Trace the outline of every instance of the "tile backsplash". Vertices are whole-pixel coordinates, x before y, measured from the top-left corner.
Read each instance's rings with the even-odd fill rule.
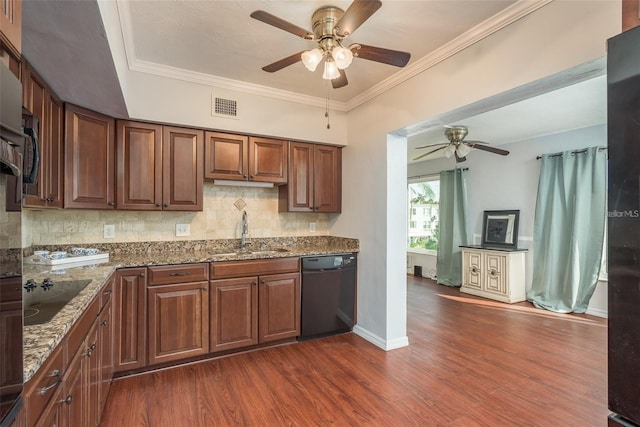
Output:
[[[207,181],[204,186],[204,210],[200,212],[167,212],[88,210],[24,210],[23,226],[25,233],[23,237],[27,246],[36,245],[100,243],[150,241],[195,240],[239,238],[242,213],[234,204],[241,206],[240,199],[245,202],[249,223],[249,237],[301,236],[329,234],[331,214],[305,213],[278,213],[278,188],[262,188],[215,186]],[[189,237],[176,237],[176,224],[190,224],[190,233]],[[111,239],[104,239],[104,225],[115,225],[115,237]],[[315,222],[316,231],[312,234],[309,230],[309,222]]]

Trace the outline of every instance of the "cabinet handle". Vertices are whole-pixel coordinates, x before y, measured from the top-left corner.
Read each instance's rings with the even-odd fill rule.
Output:
[[[202,289],[203,291],[207,291],[209,289],[205,286],[203,286]]]
[[[265,280],[263,278],[260,282],[261,284],[265,284]]]
[[[101,323],[101,326],[107,326],[108,324],[107,320],[103,320]]]
[[[71,405],[72,401],[73,400],[72,395],[68,395],[67,398],[62,400],[58,401],[58,403],[64,403],[68,405]]]
[[[111,206],[115,206],[116,204],[116,203],[112,201],[113,202],[108,202],[108,205]]]
[[[489,273],[491,277],[495,277],[494,278],[498,276],[498,274],[497,270],[493,269],[489,271],[491,272]]]
[[[168,208],[169,206],[169,205],[165,203],[164,205],[163,203],[163,207],[165,208]]]
[[[191,272],[178,272],[174,273],[170,273],[170,276],[187,276],[191,274]]]
[[[253,280],[252,285],[256,286],[258,284],[256,283],[258,282],[254,281]]]
[[[41,395],[45,395],[48,391],[56,387],[57,385],[61,383],[62,379],[60,375],[60,371],[57,369],[51,373],[50,377],[55,377],[56,381],[48,386],[44,387],[39,390],[39,394]]]
[[[255,178],[255,175],[251,175],[251,177],[250,175],[251,179]]]
[[[472,273],[475,274],[479,273],[480,270],[476,267],[472,267],[471,270]]]
[[[145,277],[145,273],[140,273],[139,276],[141,277]]]
[[[245,174],[243,174],[243,178],[247,178],[247,175]]]
[[[161,205],[158,203],[155,204],[156,207],[160,207]]]
[[[103,294],[108,295],[112,293],[112,289],[108,289],[104,291],[103,290]]]

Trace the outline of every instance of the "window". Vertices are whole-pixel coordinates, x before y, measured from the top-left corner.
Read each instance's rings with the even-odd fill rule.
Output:
[[[409,225],[408,232],[408,248],[416,250],[437,250],[438,239],[439,209],[439,176],[426,177],[410,180],[408,186],[408,208],[409,216],[408,221]]]

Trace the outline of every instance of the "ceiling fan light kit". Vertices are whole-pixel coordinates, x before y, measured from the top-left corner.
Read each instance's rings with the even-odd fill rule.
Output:
[[[378,10],[382,4],[380,0],[354,0],[346,11],[333,6],[321,7],[314,12],[311,19],[313,33],[262,10],[253,11],[250,16],[255,19],[300,37],[306,40],[315,41],[318,45],[313,49],[295,54],[263,67],[263,71],[274,72],[301,61],[308,70],[314,72],[324,58],[325,63],[322,77],[327,80],[332,80],[332,85],[334,89],[346,86],[348,82],[343,70],[349,67],[354,56],[364,59],[396,66],[403,67],[407,64],[410,58],[410,53],[359,44],[355,43],[346,48],[342,45],[342,41],[348,37]]]

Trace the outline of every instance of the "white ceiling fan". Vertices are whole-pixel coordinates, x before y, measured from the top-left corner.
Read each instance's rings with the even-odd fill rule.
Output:
[[[443,150],[445,157],[455,156],[457,162],[465,162],[466,156],[473,148],[505,156],[509,154],[509,151],[489,146],[488,143],[481,141],[465,141],[464,139],[469,132],[466,126],[457,125],[455,126],[445,126],[445,135],[449,141],[444,143],[416,147],[416,149],[420,149],[438,147],[413,159],[418,160],[431,154]]]

